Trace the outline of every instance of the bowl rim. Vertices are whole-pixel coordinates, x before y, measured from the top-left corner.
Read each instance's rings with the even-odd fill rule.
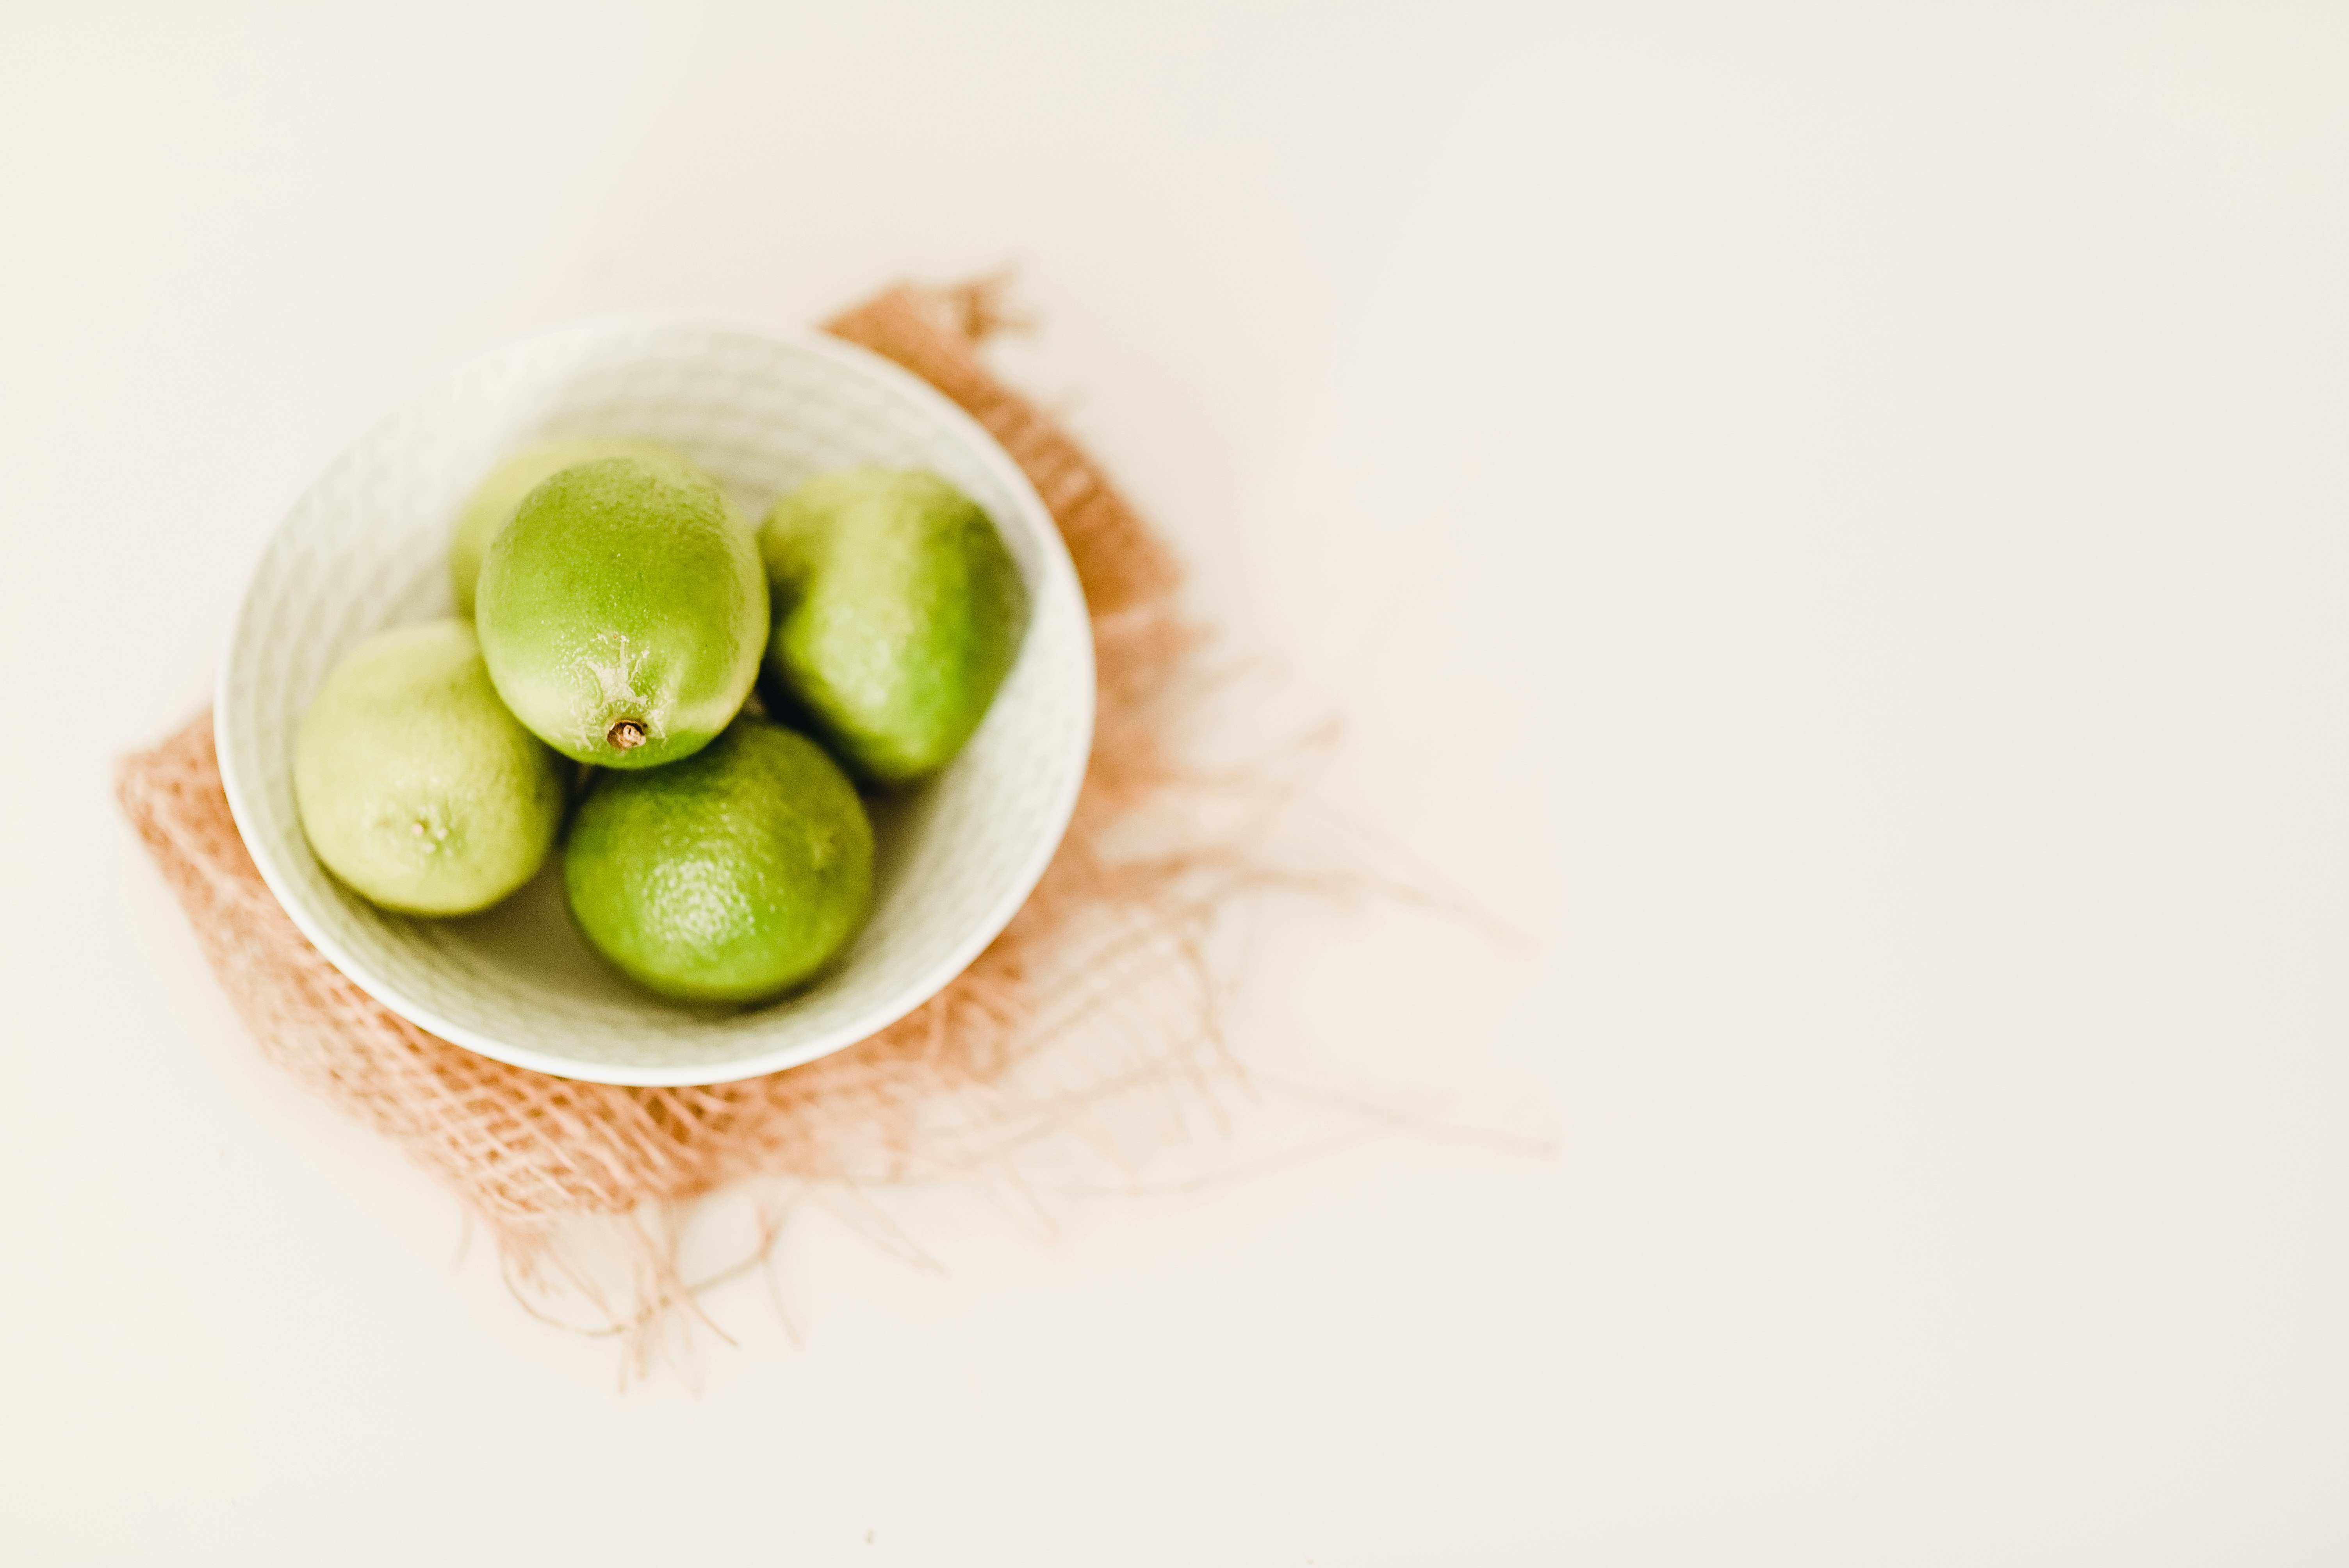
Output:
[[[1064,840],[1089,770],[1098,696],[1091,611],[1057,519],[1019,465],[983,425],[931,383],[880,354],[813,328],[751,326],[680,315],[622,314],[585,318],[499,341],[450,364],[378,411],[311,474],[264,541],[247,572],[214,679],[213,731],[223,789],[241,840],[273,897],[309,943],[344,976],[388,1010],[430,1034],[507,1065],[572,1080],[634,1087],[681,1087],[736,1082],[805,1064],[866,1039],[913,1012],[954,981],[1006,927],[1029,898]],[[414,405],[481,367],[525,349],[629,333],[703,333],[761,340],[829,357],[928,406],[971,445],[978,458],[1042,524],[1041,589],[1072,594],[1085,634],[1072,640],[1083,665],[1081,739],[1062,765],[1047,833],[1041,834],[983,919],[915,982],[865,1013],[788,1047],[720,1065],[585,1063],[503,1041],[438,1013],[376,974],[319,925],[295,893],[272,845],[246,830],[253,810],[231,739],[243,630],[260,573],[285,529],[319,481],[357,446]]]

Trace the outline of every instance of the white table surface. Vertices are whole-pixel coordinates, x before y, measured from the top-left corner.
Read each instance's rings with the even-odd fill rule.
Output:
[[[2349,14],[2286,6],[1308,6],[991,7],[347,7],[10,8],[0,19],[0,652],[5,652],[5,1068],[0,1110],[0,1556],[22,1563],[2320,1563],[2349,1556],[2349,1006],[2339,954],[2349,934]],[[548,323],[629,310],[803,323],[901,273],[943,280],[1009,263],[1046,325],[1000,363],[1069,417],[1194,563],[1194,603],[1265,668],[1236,731],[1345,716],[1311,807],[1473,897],[1511,938],[1383,908],[1267,907],[1233,1024],[1241,1056],[1430,1124],[1189,1192],[1062,1201],[1055,1242],[967,1194],[908,1202],[945,1272],[910,1270],[819,1214],[787,1233],[780,1270],[802,1344],[747,1284],[711,1304],[743,1345],[618,1395],[611,1350],[532,1324],[430,1181],[259,1064],[108,792],[110,764],[201,705],[242,577],[288,501],[348,435],[457,356]],[[1191,1159],[1276,1159],[1298,1127],[1273,1101]]]

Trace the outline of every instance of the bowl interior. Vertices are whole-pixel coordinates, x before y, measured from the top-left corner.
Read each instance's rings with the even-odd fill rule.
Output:
[[[1066,827],[1089,752],[1093,696],[1090,624],[1073,571],[1050,516],[1018,469],[977,424],[924,382],[864,351],[823,337],[643,324],[565,328],[477,359],[384,418],[343,453],[298,500],[254,571],[222,665],[215,720],[222,772],[236,822],[264,878],[305,934],[348,976],[393,1010],[435,1034],[518,1066],[597,1081],[645,1084],[719,1082],[794,1066],[864,1037],[918,1006],[964,968],[1023,902]],[[570,435],[634,436],[674,445],[711,474],[755,522],[777,496],[815,473],[860,463],[930,469],[967,490],[994,519],[1027,583],[1030,615],[1017,661],[981,727],[950,769],[919,791],[875,810],[879,858],[874,914],[839,967],[802,995],[751,1009],[688,1008],[637,991],[603,965],[574,934],[563,903],[559,851],[534,882],[492,912],[455,920],[419,920],[378,911],[328,876],[304,842],[292,790],[292,748],[298,722],[327,672],[355,645],[386,626],[452,614],[444,557],[456,513],[474,485],[502,459],[541,440]]]

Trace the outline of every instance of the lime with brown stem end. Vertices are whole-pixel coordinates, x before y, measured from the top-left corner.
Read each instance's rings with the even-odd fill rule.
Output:
[[[768,627],[768,594],[754,537],[713,481],[680,461],[620,456],[564,469],[535,488],[490,544],[479,583],[476,620],[492,677],[509,707],[535,735],[575,760],[623,770],[653,768],[688,757],[717,736],[741,708],[754,681]]]

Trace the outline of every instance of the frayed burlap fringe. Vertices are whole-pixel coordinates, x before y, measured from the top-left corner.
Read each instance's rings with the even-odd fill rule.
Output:
[[[748,1177],[781,1177],[850,1191],[859,1185],[991,1171],[1039,1139],[1082,1139],[1115,1161],[1121,1142],[1103,1109],[1113,1099],[1174,1126],[1228,1068],[1217,1040],[1204,942],[1218,909],[1260,877],[1228,836],[1201,832],[1185,810],[1202,783],[1178,769],[1168,744],[1196,638],[1174,606],[1178,573],[1168,552],[1089,459],[1041,411],[996,381],[974,353],[978,339],[1008,322],[993,283],[939,293],[898,286],[834,320],[828,329],[909,367],[980,419],[1028,473],[1064,532],[1093,614],[1100,686],[1096,738],[1086,785],[1065,841],[1024,909],[962,977],[896,1026],[834,1057],[770,1077],[709,1087],[638,1088],[570,1081],[497,1063],[418,1029],[366,996],[307,944],[256,874],[222,794],[208,716],[119,769],[119,800],[185,907],[210,962],[267,1057],[440,1175],[495,1239],[523,1304],[537,1310],[567,1291],[585,1295],[630,1342],[638,1370],[671,1321],[694,1314],[693,1289],[677,1269],[678,1231],[695,1201]],[[631,1262],[630,1299],[611,1300],[565,1253],[566,1227],[601,1220]]]

